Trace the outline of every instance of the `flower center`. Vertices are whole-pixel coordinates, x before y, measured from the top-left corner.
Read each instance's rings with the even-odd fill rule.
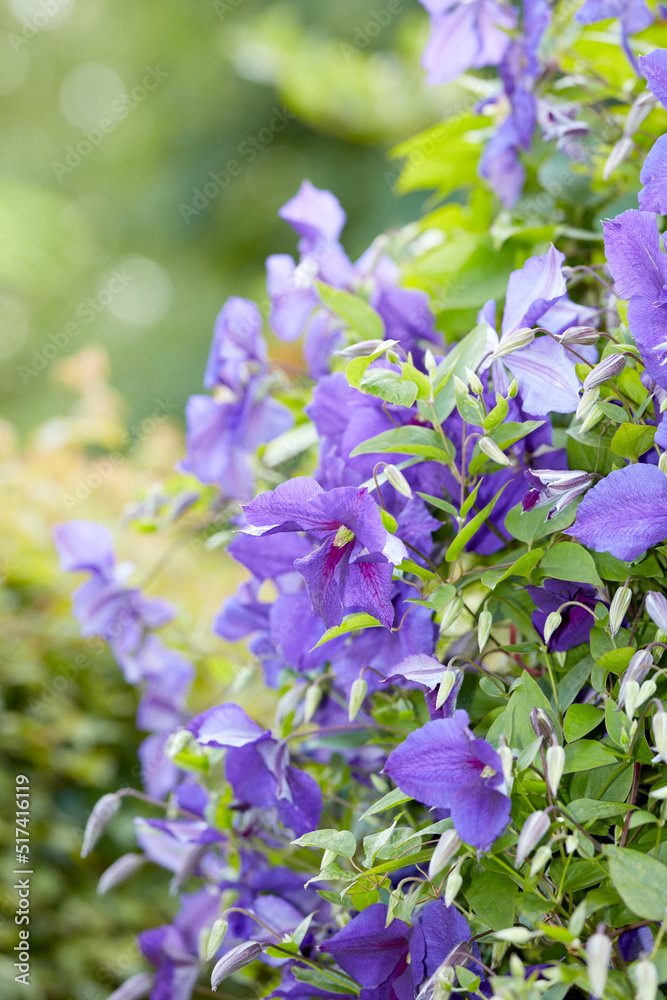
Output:
[[[497,772],[490,765],[486,765],[482,771],[480,775],[481,778],[489,778],[495,776]]]
[[[354,540],[354,533],[342,524],[337,531],[333,542],[334,546],[341,548],[348,544],[350,542]]]

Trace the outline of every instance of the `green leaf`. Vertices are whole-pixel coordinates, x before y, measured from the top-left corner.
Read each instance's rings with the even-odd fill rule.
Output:
[[[311,878],[306,884],[306,886],[319,881],[334,881],[341,880],[346,882],[350,882],[354,880],[354,873],[345,870],[336,863],[332,862],[320,870],[319,874]]]
[[[563,888],[567,890],[576,891],[598,884],[605,875],[597,863],[586,861],[573,861],[570,865],[563,881]],[[559,886],[563,872],[564,864],[561,858],[556,858],[550,865],[550,878]]]
[[[397,530],[397,520],[386,510],[381,508],[380,513],[381,519],[384,526],[391,534],[395,534]]]
[[[603,579],[616,582],[624,582],[630,575],[651,578],[660,573],[660,567],[654,556],[650,554],[634,564],[617,559],[609,553],[604,552],[598,553],[594,551],[593,555],[599,574]]]
[[[519,503],[509,511],[505,519],[505,526],[511,535],[520,541],[530,544],[553,533],[564,529],[574,522],[576,515],[576,510],[571,504],[559,514],[554,516],[551,520],[546,520],[549,512],[548,507],[541,507],[522,514],[522,504]]]
[[[558,701],[561,711],[566,711],[568,707],[572,704],[576,696],[588,680],[593,666],[593,660],[590,655],[586,655],[573,666],[568,671],[558,685]]]
[[[481,324],[476,327],[453,348],[451,352],[440,365],[436,371],[436,379],[434,385],[436,393],[435,410],[438,419],[442,422],[449,416],[455,407],[456,399],[453,380],[451,376],[455,374],[465,382],[465,368],[475,371],[484,356],[486,350],[487,324]],[[456,362],[452,369],[452,362],[455,356]],[[442,379],[438,378],[442,369]]]
[[[418,496],[437,508],[453,516],[458,517],[458,510],[450,503],[440,498],[435,497],[431,495],[419,492]]]
[[[432,389],[431,383],[427,375],[422,372],[409,362],[404,362],[401,367],[402,377],[404,381],[410,381],[416,384],[418,388],[418,399],[427,400],[431,399]]]
[[[352,833],[346,830],[324,829],[313,831],[303,835],[291,843],[297,846],[309,846],[331,851],[350,859],[356,854],[356,839]]]
[[[608,418],[619,424],[628,422],[630,418],[627,412],[623,407],[611,402],[606,402],[598,399],[597,405]]]
[[[451,562],[455,560],[468,542],[483,524],[495,506],[496,503],[506,487],[506,483],[498,492],[492,500],[461,529],[449,546],[445,555],[446,562]]]
[[[352,993],[358,996],[362,989],[351,979],[343,973],[319,970],[294,964],[292,970],[295,978],[315,988],[335,994],[347,994]]]
[[[366,371],[362,377],[359,387],[361,391],[394,404],[409,407],[413,406],[418,394],[418,388],[415,382],[404,380],[398,372],[392,369],[382,368],[374,368]]]
[[[632,849],[616,847],[612,845],[603,845],[603,850],[609,859],[609,872],[612,883],[627,907],[640,918],[662,922],[667,906],[667,866],[653,858]]]
[[[451,464],[451,457],[454,453],[454,445],[448,442],[452,452],[448,453],[444,450],[442,438],[433,429],[415,425],[408,425],[383,432],[359,444],[351,453],[351,457],[366,454],[381,454],[388,453],[414,455],[447,464]],[[437,506],[445,502],[429,497],[429,501]]]
[[[465,891],[465,898],[477,916],[486,924],[494,930],[499,930],[511,926],[514,921],[515,903],[514,894],[516,890],[515,884],[508,876],[486,870],[481,865],[477,865],[473,871],[470,884]]]
[[[481,480],[480,480],[466,498],[461,506],[460,515],[462,518],[466,517],[469,512],[476,501],[477,495],[481,486]]]
[[[501,734],[504,734],[510,746],[523,750],[536,741],[536,735],[530,722],[530,711],[535,707],[543,709],[549,716],[553,723],[557,733],[561,732],[557,717],[550,703],[533,678],[524,671],[515,686],[505,711],[494,721],[486,735],[488,741],[497,747]]]
[[[611,451],[618,456],[637,462],[640,456],[652,448],[657,428],[653,426],[626,423],[618,427],[611,441]]]
[[[568,743],[576,741],[598,726],[604,717],[604,711],[600,708],[586,704],[573,704],[567,712],[564,721],[564,736]]]
[[[378,344],[374,351],[366,355],[352,359],[347,365],[345,371],[345,376],[349,384],[353,387],[361,391],[361,379],[373,360],[378,358],[398,342],[394,340],[386,340]]]
[[[613,763],[615,756],[598,741],[581,739],[573,743],[568,744],[565,748],[565,762],[564,773],[569,773],[589,770]]]
[[[483,429],[487,434],[493,431],[504,421],[508,414],[509,410],[509,406],[507,400],[497,392],[496,395],[497,405],[488,413],[483,422]]]
[[[456,594],[456,587],[451,584],[444,583],[439,586],[429,596],[428,600],[421,605],[427,607],[439,612],[453,599]]]
[[[509,567],[505,569],[489,569],[482,575],[481,580],[483,585],[492,590],[501,582],[511,576],[521,576],[530,580],[530,574],[544,554],[544,550],[540,548],[536,548],[529,552],[525,553],[521,556]]]
[[[412,800],[410,796],[405,795],[400,789],[396,788],[385,795],[365,811],[359,818],[360,821],[395,806],[401,805]]]
[[[596,662],[596,666],[606,671],[610,671],[616,674],[622,674],[629,664],[636,651],[636,647],[622,647],[617,649],[613,649],[603,654]]]
[[[610,802],[587,798],[573,799],[567,806],[567,811],[577,822],[584,824],[588,822],[610,818],[619,815],[624,815],[631,807],[624,803]]]
[[[574,542],[560,542],[547,551],[541,562],[540,567],[548,577],[560,580],[581,582],[596,585],[602,584],[592,556],[584,547]]]
[[[333,627],[327,630],[313,648],[316,648],[332,639],[351,632],[365,628],[376,627],[383,627],[377,619],[365,613],[360,613],[346,616],[341,625]]]
[[[316,282],[317,291],[322,302],[328,309],[344,320],[346,324],[364,339],[376,339],[382,341],[384,337],[384,324],[379,314],[365,301],[356,295],[333,287],[323,282]]]
[[[479,976],[474,975],[470,970],[465,967],[460,965],[456,965],[455,968],[459,984],[466,992],[475,994],[480,985],[480,980]]]

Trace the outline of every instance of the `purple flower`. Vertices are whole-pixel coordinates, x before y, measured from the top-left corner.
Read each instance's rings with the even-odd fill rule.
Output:
[[[260,311],[254,303],[248,300],[233,296],[227,300],[215,322],[214,333],[204,378],[204,385],[208,390],[220,386],[226,386],[239,395],[249,380],[253,367],[257,370],[265,367],[267,358],[266,344],[262,335],[262,319]]]
[[[218,893],[205,888],[195,893],[181,897],[181,906],[172,923],[142,932],[138,938],[141,952],[157,969],[151,993],[151,1000],[190,1000],[199,973],[198,938],[201,929],[212,925],[219,913],[220,902]]]
[[[271,440],[290,428],[293,423],[293,417],[287,408],[266,394],[267,386],[263,379],[252,378],[241,398],[223,402],[207,396],[191,395],[186,407],[186,457],[177,465],[181,471],[193,474],[203,483],[216,485],[226,497],[243,500],[251,497],[254,489],[254,475],[250,457],[258,446]]]
[[[388,535],[382,524],[378,507],[365,489],[340,487],[325,493],[314,479],[300,477],[282,484],[273,491],[262,494],[244,508],[249,527],[244,531],[261,535],[283,532],[306,531],[322,542],[318,548],[294,564],[304,578],[314,609],[323,618],[327,628],[341,623],[345,608],[358,608],[372,615],[389,629],[393,623],[394,611],[390,598],[392,574],[392,564],[384,551],[399,563],[403,557],[404,545]]]
[[[667,257],[660,247],[660,238],[655,214],[630,209],[603,223],[606,255],[619,297],[628,299],[628,322],[649,375],[662,389],[667,388],[667,372],[664,367],[667,362]]]
[[[651,546],[667,539],[667,477],[655,466],[636,464],[612,472],[594,486],[584,498],[577,510],[577,519],[569,531],[579,542],[599,552],[607,551],[617,558],[626,561],[634,561]]]
[[[653,23],[654,17],[644,0],[585,0],[585,4],[574,14],[574,19],[582,24],[590,24],[605,20],[618,19],[620,23],[623,49],[634,68],[638,69],[636,59],[630,48],[628,35],[640,33]]]
[[[657,139],[645,160],[640,173],[640,180],[644,187],[639,193],[639,205],[641,210],[661,214],[667,213],[667,135],[662,135]],[[646,77],[648,88],[661,103],[663,108],[667,107],[667,49],[655,49],[651,54],[639,58],[640,69]]]
[[[322,795],[313,777],[289,765],[289,748],[287,743],[274,740],[263,728],[249,718],[241,707],[233,703],[226,703],[208,710],[192,720],[188,727],[197,741],[203,745],[227,749],[225,760],[225,775],[231,785],[240,808],[276,809],[280,822],[300,835],[317,827],[322,807]]]
[[[505,794],[501,760],[489,742],[474,736],[469,727],[469,716],[464,710],[457,710],[452,718],[431,721],[408,736],[390,755],[384,770],[404,793],[431,807],[449,810],[456,830],[463,841],[481,850],[487,850],[508,825],[510,813],[510,798]]]
[[[571,471],[539,469],[526,471],[526,480],[531,488],[523,497],[523,511],[526,512],[542,506],[553,505],[548,515],[548,519],[559,513],[577,497],[591,486],[592,478],[590,474],[580,471]]]
[[[537,609],[532,616],[532,622],[538,634],[542,636],[548,615],[559,609],[562,604],[574,600],[593,610],[599,600],[593,587],[587,584],[575,584],[549,579],[540,587],[530,586],[526,588]],[[588,643],[591,629],[596,621],[591,613],[576,605],[570,605],[562,611],[562,622],[552,635],[548,645],[548,652],[560,652],[569,650],[583,643]]]
[[[417,685],[425,692],[425,698],[431,719],[444,718],[449,718],[454,715],[457,696],[463,680],[463,671],[456,671],[454,685],[448,697],[440,707],[436,707],[438,691],[445,669],[444,665],[433,656],[422,654],[411,654],[395,666],[393,672],[387,679],[387,683],[403,682],[402,687]]]
[[[499,64],[510,43],[509,31],[516,27],[517,19],[515,11],[492,0],[475,0],[465,3],[454,0],[420,0],[431,16],[431,34],[423,54],[422,63],[427,73],[427,84],[434,85],[450,82],[468,70]]]

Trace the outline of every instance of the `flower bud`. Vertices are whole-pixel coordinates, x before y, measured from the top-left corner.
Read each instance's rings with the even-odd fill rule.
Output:
[[[577,848],[579,843],[579,836],[577,830],[575,832],[568,835],[565,840],[565,849],[567,856],[572,855]]]
[[[186,729],[180,729],[173,733],[169,738],[166,748],[167,755],[171,758],[178,756],[190,743],[193,738],[191,732]]]
[[[513,781],[513,776],[514,756],[511,749],[508,745],[505,737],[501,734],[498,750],[498,754],[501,760],[503,772],[503,777],[508,790],[511,788]]]
[[[667,632],[660,628],[658,628],[656,632],[655,639],[656,642],[667,643]],[[655,663],[659,662],[663,655],[664,651],[663,647],[654,647],[652,653]]]
[[[550,815],[541,809],[532,813],[527,819],[523,825],[517,845],[514,866],[517,869],[521,867],[527,857],[547,832],[550,826]]]
[[[460,872],[462,862],[459,862],[450,872],[446,879],[444,898],[446,907],[451,906],[457,895],[462,885],[462,878]]]
[[[554,725],[548,713],[541,709],[536,707],[531,710],[530,717],[531,724],[537,736],[542,737],[548,744],[552,743],[557,735]]]
[[[560,337],[561,343],[583,346],[588,346],[596,344],[599,338],[600,334],[595,328],[588,326],[577,326],[567,329]]]
[[[462,842],[454,829],[443,832],[433,852],[428,871],[428,877],[432,880],[437,874],[443,870],[451,859],[457,852]]]
[[[516,331],[502,338],[498,346],[490,357],[490,361],[494,361],[504,356],[515,352],[521,350],[529,345],[535,339],[535,332],[529,328],[521,328]]]
[[[101,836],[108,824],[118,811],[121,803],[121,793],[108,793],[101,797],[94,807],[90,815],[85,828],[81,850],[81,857],[84,858],[88,856]]]
[[[108,997],[108,1000],[141,1000],[141,998],[148,997],[152,989],[154,980],[153,974],[142,972],[134,975],[127,980]]]
[[[485,647],[489,637],[491,628],[493,624],[493,618],[490,612],[485,607],[479,615],[478,624],[478,644],[479,652],[482,653]]]
[[[654,623],[662,630],[667,632],[667,598],[659,592],[649,591],[646,597],[646,610]]]
[[[440,630],[441,632],[447,629],[457,620],[464,608],[463,600],[460,596],[456,596],[447,604],[443,610],[440,623]]]
[[[494,937],[499,940],[512,944],[518,945],[522,945],[526,944],[536,936],[536,933],[523,926],[515,926],[494,932]]]
[[[387,480],[399,493],[411,500],[413,496],[412,491],[404,475],[396,466],[390,464],[385,467],[384,472]]]
[[[552,744],[547,748],[545,757],[546,763],[546,779],[552,796],[556,796],[565,765],[565,750],[558,744],[554,738]]]
[[[433,375],[435,373],[437,366],[434,356],[431,350],[427,348],[424,355],[424,365],[429,375]]]
[[[649,793],[649,797],[651,797],[659,800],[663,800],[667,799],[667,786],[663,786],[661,787],[652,789]]]
[[[612,636],[616,635],[620,628],[632,598],[632,591],[627,586],[622,586],[616,590],[610,606],[609,617],[610,628]]]
[[[472,370],[466,366],[465,369],[466,378],[471,389],[477,396],[482,396],[484,390],[483,385],[478,375]]]
[[[579,429],[579,433],[581,434],[585,433],[593,427],[603,419],[604,414],[600,407],[596,404],[594,404],[584,419]]]
[[[214,923],[211,928],[207,943],[205,958],[206,961],[211,961],[217,952],[224,938],[228,928],[228,922],[224,917],[220,917]]]
[[[544,627],[544,641],[547,646],[555,631],[558,629],[562,622],[562,617],[559,611],[555,611],[548,614]]]
[[[532,878],[542,870],[551,858],[552,854],[551,848],[547,845],[541,845],[535,852],[530,869],[530,877]]]
[[[653,663],[652,654],[645,650],[639,650],[631,659],[621,681],[619,690],[618,705],[619,709],[623,707],[625,703],[625,692],[628,682],[635,681],[639,684],[641,684]]]
[[[211,978],[211,988],[215,991],[222,981],[254,961],[261,955],[263,948],[258,942],[250,941],[239,945],[229,951],[214,967]]]
[[[436,709],[439,709],[445,702],[451,693],[456,683],[458,676],[458,671],[455,670],[448,666],[443,673],[436,698]]]
[[[349,709],[348,714],[350,723],[354,720],[360,711],[368,690],[368,685],[363,677],[358,677],[353,683],[351,687],[349,699]]]
[[[512,465],[512,461],[500,448],[492,438],[486,437],[482,437],[478,442],[480,451],[490,459],[501,465],[508,467]]]
[[[661,706],[660,710],[653,716],[651,727],[655,746],[663,762],[667,763],[667,714]]]
[[[304,722],[307,723],[311,720],[318,708],[322,698],[322,690],[319,684],[315,683],[308,687],[304,700]]]
[[[492,960],[491,964],[494,969],[498,967],[509,947],[506,942],[497,941],[493,943],[492,950]]]
[[[667,452],[663,452],[659,457],[658,466],[659,470],[665,474],[667,474]]]
[[[600,393],[599,387],[586,392],[584,392],[578,404],[575,414],[575,418],[578,420],[583,420],[590,412],[599,397]]]
[[[107,868],[100,877],[97,887],[97,895],[103,895],[108,891],[128,878],[144,864],[145,858],[143,854],[129,853],[120,857]]]
[[[381,340],[373,339],[358,342],[347,346],[335,352],[335,354],[349,360],[357,358],[366,357],[377,351],[385,342]],[[392,344],[397,343],[394,340]]]
[[[603,384],[609,379],[619,375],[624,369],[626,365],[626,357],[622,354],[610,354],[595,366],[584,379],[583,386],[585,392],[591,389],[597,388]]]
[[[634,967],[634,975],[636,986],[636,1000],[655,1000],[658,986],[658,971],[654,963],[645,957],[642,957]]]
[[[625,686],[624,697],[624,705],[625,711],[629,718],[633,719],[638,702],[640,687],[638,683],[634,680],[628,680]]]
[[[462,396],[467,398],[471,398],[469,388],[467,384],[461,380],[458,376],[454,374],[453,377],[453,383],[455,390],[456,396]]]
[[[653,679],[649,678],[641,685],[637,699],[637,707],[640,707],[646,701],[654,695],[657,689],[657,685]]]
[[[525,967],[519,956],[512,952],[509,959],[509,967],[511,975],[522,982],[525,980]]]
[[[597,930],[588,940],[585,947],[587,959],[587,970],[590,989],[593,996],[600,999],[604,993],[612,952],[612,945],[610,940],[604,932],[604,924],[599,924]]]
[[[515,377],[510,384],[507,391],[507,398],[513,398],[517,396],[518,390],[518,379]]]
[[[629,157],[634,148],[634,140],[625,134],[613,147],[603,169],[603,180],[607,181],[621,163]]]

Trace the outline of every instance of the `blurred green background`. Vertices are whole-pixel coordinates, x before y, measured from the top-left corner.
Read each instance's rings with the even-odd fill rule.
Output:
[[[73,580],[58,572],[49,529],[67,516],[98,519],[115,530],[121,559],[134,559],[138,580],[146,577],[170,544],[170,535],[126,533],[118,522],[125,507],[161,482],[168,486],[183,448],[181,411],[188,394],[199,391],[214,318],[228,294],[250,295],[265,308],[264,259],[271,252],[294,252],[295,238],[276,212],[306,178],[335,192],[350,216],[343,240],[354,259],[378,233],[417,217],[424,195],[394,196],[395,167],[386,159],[389,148],[440,119],[452,97],[447,88],[425,89],[418,58],[427,34],[426,16],[417,1],[352,0],[181,0],[3,0],[0,9],[0,410],[0,704],[1,760],[0,996],[30,1000],[104,1000],[128,975],[145,968],[132,943],[137,930],[169,921],[176,901],[167,895],[168,874],[151,866],[103,899],[94,895],[98,878],[113,860],[134,847],[129,805],[85,862],[78,857],[86,816],[102,793],[137,784],[136,691],[127,686],[108,651],[92,653],[70,613]],[[243,648],[224,647],[210,632],[212,617],[240,577],[220,549],[200,544],[182,549],[153,580],[149,592],[178,600],[179,617],[163,638],[194,656],[199,675],[192,703],[203,708],[224,691],[257,710],[258,684]],[[31,933],[32,971],[29,988],[14,983],[13,787],[18,772],[31,777],[34,868]],[[88,489],[98,458],[110,451],[124,454],[112,477]],[[139,422],[159,405],[168,400],[169,420],[144,433]],[[225,166],[235,159],[242,169],[228,178]]]

